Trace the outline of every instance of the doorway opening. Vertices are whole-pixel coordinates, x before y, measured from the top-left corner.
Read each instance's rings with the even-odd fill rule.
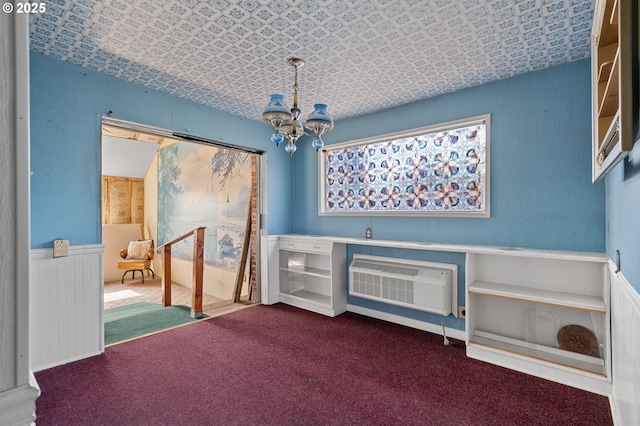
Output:
[[[260,178],[261,153],[191,137],[186,138],[163,130],[105,118],[102,125],[102,237],[104,248],[104,310],[143,302],[162,304],[162,271],[161,256],[156,252],[150,260],[150,270],[130,272],[117,264],[123,260],[119,252],[138,240],[152,240],[155,249],[198,227],[205,227],[202,311],[207,316],[215,316],[248,306],[259,301],[260,294],[258,269],[261,185]],[[172,246],[171,265],[171,305],[190,305],[192,301],[194,236]]]

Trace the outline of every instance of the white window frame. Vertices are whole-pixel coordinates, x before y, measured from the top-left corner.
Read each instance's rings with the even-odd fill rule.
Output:
[[[490,218],[490,114],[477,116],[451,121],[408,130],[359,139],[325,146],[318,155],[318,215],[323,216],[420,216],[445,217]],[[326,180],[327,172],[326,167],[327,163],[326,156],[328,151],[393,140],[406,138],[476,125],[485,124],[485,138],[485,162],[483,210],[472,211],[448,210],[429,211],[423,210],[401,210],[391,208],[387,210],[354,210],[328,211],[326,204]]]

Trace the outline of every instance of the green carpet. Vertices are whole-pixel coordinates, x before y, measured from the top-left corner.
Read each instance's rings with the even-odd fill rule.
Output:
[[[168,307],[164,308],[160,305],[146,302],[142,302],[133,304],[104,310],[105,332],[105,346],[114,343],[156,332],[198,320],[190,317],[191,308],[181,305]]]

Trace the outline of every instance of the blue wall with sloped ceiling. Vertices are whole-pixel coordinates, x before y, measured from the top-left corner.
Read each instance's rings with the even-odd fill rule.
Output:
[[[50,248],[55,238],[68,238],[71,245],[101,244],[101,118],[110,110],[115,118],[180,132],[188,133],[213,140],[264,150],[267,185],[266,221],[268,234],[291,233],[292,189],[291,185],[292,161],[282,150],[277,151],[269,139],[272,131],[267,125],[223,112],[180,98],[32,52],[30,56],[31,90],[31,248]]]
[[[604,252],[605,248],[605,198],[604,183],[591,184],[591,118],[590,61],[583,60],[467,89],[376,113],[336,122],[335,130],[325,136],[327,145],[352,140],[411,129],[490,113],[490,218],[395,217],[389,216],[318,216],[317,153],[306,143],[299,148],[294,157],[294,233],[364,237],[366,228],[371,227],[375,239],[405,240]]]

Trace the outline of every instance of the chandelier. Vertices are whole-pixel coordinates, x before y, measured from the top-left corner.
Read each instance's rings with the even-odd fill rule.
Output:
[[[294,67],[294,87],[293,106],[290,110],[284,103],[284,96],[281,94],[271,94],[268,105],[264,110],[262,114],[262,121],[272,125],[275,130],[271,137],[271,141],[275,143],[277,148],[286,137],[287,143],[284,149],[291,157],[297,149],[296,142],[301,136],[305,135],[304,126],[313,133],[316,137],[312,142],[312,146],[318,151],[325,145],[321,138],[324,133],[332,130],[334,126],[333,120],[328,113],[326,104],[314,104],[314,110],[303,125],[299,118],[301,111],[298,107],[298,94],[299,90],[298,81],[298,69],[304,65],[304,60],[295,57],[288,59],[288,64]]]

